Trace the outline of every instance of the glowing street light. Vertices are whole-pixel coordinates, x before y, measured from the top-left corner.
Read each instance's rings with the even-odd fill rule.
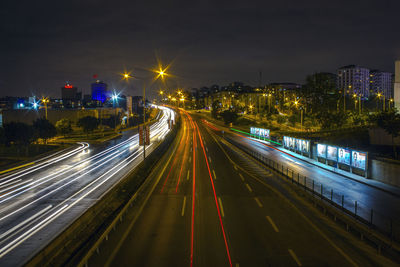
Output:
[[[47,103],[49,103],[49,99],[47,98],[42,98],[41,100],[42,102],[45,106],[45,117],[47,121],[48,117]]]

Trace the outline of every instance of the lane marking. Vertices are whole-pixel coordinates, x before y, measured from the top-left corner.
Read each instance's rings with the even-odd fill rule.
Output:
[[[214,179],[216,180],[217,179],[214,169],[213,171]]]
[[[242,181],[244,182],[244,178],[242,174],[240,172],[239,175]]]
[[[254,197],[255,200],[260,208],[264,207],[263,206],[259,199],[256,197]]]
[[[208,152],[208,147],[205,147],[207,152]]]
[[[211,163],[211,160],[210,155],[208,158],[210,163]]]
[[[239,263],[236,263],[235,267],[239,267]]]
[[[200,133],[199,127],[198,127],[196,122],[195,122],[201,147],[202,147],[203,153],[206,163],[213,192],[215,203],[217,210],[218,215],[223,236],[227,255],[229,263],[229,267],[233,267],[229,249],[227,238],[225,232],[224,226],[223,224],[219,206],[216,194],[216,192],[213,179],[212,178],[210,167],[208,162],[206,153],[203,142],[202,137]],[[192,263],[191,266],[193,265]]]
[[[184,196],[183,205],[182,207],[181,216],[184,216],[185,210],[186,200],[186,196]]]
[[[189,157],[189,163],[191,163],[191,159],[193,158]]]
[[[302,266],[302,265],[295,253],[294,253],[292,249],[288,249],[288,250],[290,254],[297,264],[298,266]]]
[[[187,180],[189,180],[190,172],[190,170],[188,170],[187,175]]]
[[[237,171],[238,170],[236,165],[234,163],[234,169]]]
[[[252,192],[252,188],[248,185],[250,184],[245,183],[247,184],[245,184],[247,188],[250,192],[251,193]]]
[[[352,258],[348,255],[338,246],[326,235],[309,219],[285,196],[280,192],[273,187],[266,183],[244,169],[242,167],[241,170],[254,179],[277,194],[279,196],[299,214],[314,230],[318,233],[334,248],[352,265],[354,266],[358,266],[358,264],[352,260]],[[230,162],[235,165],[235,163],[219,142],[213,135],[210,136],[214,139],[216,143],[223,152]],[[219,141],[223,143],[226,145],[230,146],[232,149],[237,151],[238,149],[234,147],[229,143],[223,140]],[[254,160],[258,165],[259,163]],[[249,157],[249,159],[253,159],[251,158]]]
[[[6,170],[0,171],[0,175],[1,174],[15,170],[28,166],[35,164],[35,162],[32,162],[22,165],[12,168]]]
[[[222,198],[218,197],[218,201],[221,209],[221,214],[223,218],[224,216],[224,211],[221,199]]]
[[[275,232],[279,232],[279,230],[276,225],[273,221],[270,216],[266,216],[266,218],[270,223],[275,231]]]

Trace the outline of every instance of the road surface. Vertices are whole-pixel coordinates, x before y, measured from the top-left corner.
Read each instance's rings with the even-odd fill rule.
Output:
[[[0,266],[19,266],[28,260],[100,198],[106,192],[143,160],[143,152],[138,143],[138,135],[128,131],[124,133],[123,137],[98,146],[93,147],[86,143],[82,143],[75,149],[56,154],[29,167],[7,175],[0,176]],[[159,121],[151,126],[151,142],[146,151],[146,155],[152,151],[154,144],[162,139],[169,132],[167,120],[175,115],[171,109],[161,107],[163,114]]]
[[[374,250],[344,231],[297,196],[269,171],[221,138],[216,131],[204,124],[197,118],[186,114],[183,118],[183,128],[177,147],[159,163],[164,167],[154,191],[149,191],[149,197],[137,219],[132,220],[138,214],[130,214],[118,228],[101,246],[88,262],[88,266],[277,266],[358,266],[393,265],[394,263],[376,254]]]

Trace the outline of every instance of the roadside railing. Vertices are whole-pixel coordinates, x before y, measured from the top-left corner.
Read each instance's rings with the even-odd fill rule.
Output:
[[[297,172],[290,168],[285,164],[274,161],[260,153],[242,145],[229,138],[224,138],[229,142],[249,155],[273,169],[282,175],[293,184],[298,186],[308,192],[313,196],[335,207],[370,228],[375,230],[388,237],[392,241],[400,241],[400,222],[396,219],[394,219],[383,214],[379,211],[370,207],[359,199],[349,196],[347,196],[323,183],[317,181],[310,177],[305,176],[298,172]],[[387,205],[391,205],[391,203],[387,203]]]

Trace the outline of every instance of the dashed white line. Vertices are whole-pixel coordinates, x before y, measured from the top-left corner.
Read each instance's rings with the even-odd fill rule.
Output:
[[[214,169],[213,171],[214,179],[216,180],[217,179]]]
[[[187,176],[187,180],[189,180],[190,172],[188,169]]]
[[[207,152],[208,152],[208,147],[205,147]]]
[[[191,157],[189,157],[189,164],[191,161]]]
[[[222,217],[224,217],[224,210],[222,204],[221,198],[219,196],[218,199],[219,204]]]
[[[244,178],[242,174],[240,172],[239,175],[242,181],[244,182]]]
[[[267,219],[270,223],[275,231],[275,232],[279,232],[279,230],[276,225],[273,221],[270,216],[266,216]]]
[[[255,200],[260,208],[264,207],[263,206],[259,199],[256,197],[254,197]]]
[[[288,249],[288,250],[290,254],[297,264],[298,266],[302,266],[301,262],[299,260],[296,255],[293,251],[292,249]]]
[[[210,155],[208,158],[210,163],[211,163],[211,160]]]
[[[250,184],[245,183],[247,184],[245,184],[250,193],[252,192],[252,188],[248,185]]]
[[[182,209],[181,214],[181,216],[184,216],[185,210],[186,200],[186,196],[184,196]]]

